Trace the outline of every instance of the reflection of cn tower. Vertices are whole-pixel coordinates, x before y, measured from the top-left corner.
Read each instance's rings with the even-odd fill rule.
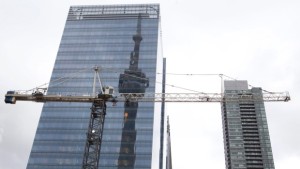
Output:
[[[119,81],[119,93],[145,93],[146,88],[149,86],[149,81],[146,77],[144,73],[138,67],[140,44],[142,40],[141,31],[141,14],[139,14],[137,24],[137,30],[135,35],[133,35],[133,39],[135,43],[134,49],[131,53],[130,58],[130,64],[129,69],[125,69],[124,73],[120,74]],[[135,148],[136,136],[135,123],[137,112],[138,106],[138,102],[134,101],[129,101],[124,103],[124,116],[122,134],[120,151],[118,161],[118,165],[119,169],[133,169],[135,162]]]

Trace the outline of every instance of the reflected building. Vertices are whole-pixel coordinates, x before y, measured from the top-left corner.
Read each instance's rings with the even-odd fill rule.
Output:
[[[92,92],[93,78],[93,67],[96,65],[100,67],[100,74],[103,85],[114,86],[115,92],[124,93],[163,93],[162,75],[164,64],[161,52],[160,21],[160,9],[158,4],[144,4],[142,5],[125,5],[71,6],[68,15],[49,85],[48,94],[79,95],[84,95]],[[107,106],[99,164],[99,168],[112,169],[132,169],[136,168],[151,169],[159,168],[159,164],[165,163],[165,157],[161,153],[164,148],[162,143],[164,138],[164,104],[149,102],[119,102],[114,106],[108,102]],[[29,159],[27,169],[79,169],[82,165],[91,104],[85,103],[49,103],[44,104]],[[74,77],[62,82],[65,76]]]
[[[274,165],[270,140],[264,104],[262,97],[262,89],[255,87],[248,89],[247,81],[224,81],[224,101],[222,104],[222,111],[223,131],[225,152],[226,168],[229,169],[274,169]],[[247,99],[240,98],[241,95],[245,95]],[[236,98],[235,102],[227,98]],[[246,96],[255,97],[250,99]]]
[[[138,67],[139,59],[140,48],[140,44],[142,40],[141,29],[141,24],[142,18],[140,12],[137,19],[137,23],[136,34],[132,38],[134,42],[134,48],[130,55],[129,69],[125,69],[124,74],[120,74],[119,81],[119,93],[124,93],[126,96],[126,93],[145,93],[147,87],[149,87],[149,80],[146,76],[144,72]],[[130,101],[124,103],[124,117],[123,124],[121,141],[120,152],[118,160],[118,164],[119,168],[134,168],[136,155],[135,150],[136,134],[137,135],[135,126],[136,122],[137,112],[140,104],[136,101],[128,102]]]

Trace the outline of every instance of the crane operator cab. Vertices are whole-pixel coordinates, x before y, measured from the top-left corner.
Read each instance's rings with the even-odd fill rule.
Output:
[[[32,96],[38,97],[42,97],[46,94],[47,88],[36,88],[34,91],[33,89]]]
[[[101,91],[99,92],[98,97],[99,98],[106,99],[113,98],[114,88],[111,86],[106,86],[104,87],[103,88],[103,92]]]

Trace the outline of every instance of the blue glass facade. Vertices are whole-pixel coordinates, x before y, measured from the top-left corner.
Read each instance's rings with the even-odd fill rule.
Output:
[[[123,5],[101,6],[74,6],[70,8],[64,31],[51,77],[48,94],[79,95],[91,94],[92,90],[94,73],[92,68],[96,65],[100,67],[100,74],[103,85],[114,86],[115,92],[119,91],[120,76],[127,70],[143,73],[148,82],[145,92],[153,93],[162,91],[162,84],[157,82],[162,82],[162,77],[156,72],[162,72],[162,59],[159,48],[160,39],[159,30],[159,5],[155,4],[148,5]],[[107,113],[105,121],[100,158],[99,168],[116,169],[142,168],[144,169],[157,168],[159,152],[160,121],[161,103],[142,102],[133,108],[121,102],[114,106],[107,102]],[[90,113],[91,103],[65,103],[53,102],[44,104],[30,156],[27,169],[81,169]],[[134,70],[130,69],[132,58],[136,56],[134,35],[137,35],[137,26],[140,19],[140,31],[142,39],[139,46],[138,65]],[[134,118],[129,118],[132,111],[136,113]],[[63,82],[65,76],[74,77]],[[130,136],[134,137],[126,140]]]

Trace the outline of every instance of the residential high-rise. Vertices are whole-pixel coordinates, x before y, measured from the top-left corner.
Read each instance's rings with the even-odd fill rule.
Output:
[[[225,98],[222,104],[222,113],[223,129],[225,153],[226,165],[226,169],[275,169],[274,165],[269,134],[264,103],[262,99],[262,89],[255,87],[248,89],[247,81],[224,81],[224,94]]]
[[[157,72],[163,72],[163,60],[160,47],[160,9],[158,4],[145,4],[139,5],[71,6],[68,15],[49,85],[48,94],[77,95],[91,94],[94,74],[93,69],[95,65],[100,67],[100,76],[103,85],[114,86],[115,92],[126,93],[161,93],[163,76]],[[101,149],[99,168],[112,169],[131,169],[138,168],[149,169],[158,168],[160,161],[165,159],[159,155],[162,148],[160,137],[164,130],[164,114],[162,117],[162,103],[144,102],[119,102],[114,106],[108,102]],[[46,102],[43,107],[28,163],[27,169],[79,169],[82,165],[90,113],[91,104],[85,103],[70,103]]]

